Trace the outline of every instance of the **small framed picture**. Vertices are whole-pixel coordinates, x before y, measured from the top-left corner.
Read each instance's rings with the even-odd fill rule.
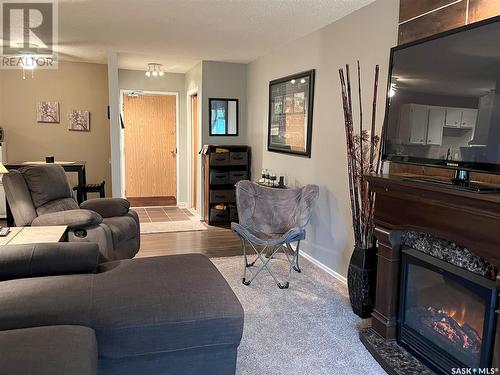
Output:
[[[60,123],[59,102],[54,102],[45,101],[37,103],[37,123]]]
[[[83,110],[72,110],[69,114],[69,122],[68,129],[71,131],[77,131],[90,132],[90,112]]]

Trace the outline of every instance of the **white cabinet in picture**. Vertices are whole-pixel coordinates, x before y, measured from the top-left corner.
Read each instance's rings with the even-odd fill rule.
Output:
[[[399,122],[398,136],[403,144],[426,144],[427,127],[429,108],[426,106],[415,104],[406,104],[401,107]]]
[[[426,140],[426,144],[431,145],[442,145],[443,132],[443,128],[445,124],[446,114],[446,109],[442,108],[430,108],[428,118],[428,126]]]
[[[409,121],[409,128],[410,132],[409,142],[412,144],[426,144],[427,125],[429,112],[428,108],[424,106],[413,105],[410,106]]]
[[[463,110],[459,108],[447,108],[446,111],[446,115],[445,126],[450,127],[454,127],[458,128],[461,127],[462,118],[462,114]]]
[[[478,113],[478,109],[464,109],[462,110],[462,114],[461,127],[464,128],[475,128],[477,120]]]

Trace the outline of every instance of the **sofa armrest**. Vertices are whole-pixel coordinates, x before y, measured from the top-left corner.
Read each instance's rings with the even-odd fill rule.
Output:
[[[79,209],[68,210],[51,213],[38,216],[31,224],[33,226],[47,226],[66,225],[70,229],[79,229],[86,228],[98,225],[102,223],[103,219],[99,214],[91,210]]]
[[[91,199],[84,202],[79,206],[83,209],[90,210],[97,212],[104,218],[108,218],[112,217],[123,216],[129,212],[130,204],[128,200],[120,198],[98,198],[96,199]]]
[[[98,266],[99,252],[98,245],[94,243],[82,242],[77,243],[53,243],[21,245],[12,245],[0,246],[0,281],[21,278],[32,277],[67,274],[88,273],[96,272]]]

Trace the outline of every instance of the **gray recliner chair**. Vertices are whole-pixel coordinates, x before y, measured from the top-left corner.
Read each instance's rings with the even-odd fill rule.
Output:
[[[140,248],[140,227],[138,215],[135,211],[129,210],[130,204],[126,199],[110,198],[93,199],[83,202],[79,207],[73,196],[72,191],[62,166],[54,164],[45,165],[29,165],[18,170],[12,170],[2,178],[7,199],[13,215],[16,226],[45,226],[64,225],[68,226],[68,242],[93,242],[98,244],[101,257],[101,261],[107,261],[133,258]]]

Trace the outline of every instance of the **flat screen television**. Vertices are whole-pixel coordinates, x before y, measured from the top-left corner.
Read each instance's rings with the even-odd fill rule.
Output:
[[[500,16],[492,19],[393,48],[391,54],[389,76],[389,91],[384,128],[383,160],[456,169],[464,176],[468,176],[468,171],[475,171],[500,174]]]

